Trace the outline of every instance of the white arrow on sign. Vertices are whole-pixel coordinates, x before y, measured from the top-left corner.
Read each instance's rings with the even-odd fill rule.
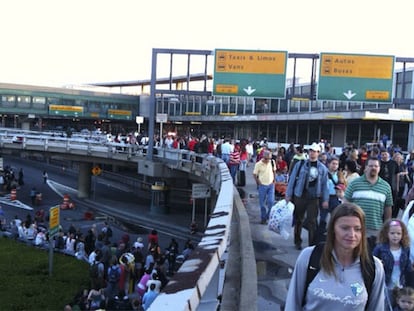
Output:
[[[348,90],[347,93],[343,93],[343,94],[348,100],[353,98],[356,94],[357,93],[354,93],[350,90]]]
[[[246,88],[242,89],[248,94],[246,95],[250,95],[256,91],[256,89],[252,89],[251,86],[248,86],[247,90]]]

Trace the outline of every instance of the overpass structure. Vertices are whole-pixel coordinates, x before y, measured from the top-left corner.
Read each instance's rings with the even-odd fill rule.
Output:
[[[212,191],[210,217],[201,240],[191,257],[184,263],[152,305],[149,310],[215,310],[220,302],[216,299],[227,285],[227,292],[233,293],[225,298],[221,310],[255,310],[257,297],[257,277],[254,268],[255,264],[252,247],[248,248],[252,254],[242,257],[239,250],[246,245],[238,245],[239,249],[235,248],[230,241],[237,241],[239,233],[245,236],[239,240],[251,244],[251,237],[246,237],[246,227],[249,223],[238,193],[235,189],[226,164],[222,160],[210,155],[181,150],[158,148],[153,149],[154,155],[152,160],[146,159],[146,149],[141,146],[112,143],[103,143],[92,139],[58,137],[43,133],[3,128],[0,132],[0,146],[2,153],[14,153],[58,157],[80,162],[79,167],[78,192],[79,196],[88,197],[90,189],[90,182],[93,164],[106,163],[116,165],[136,166],[139,174],[157,178],[166,178],[182,174],[183,178],[191,178],[208,186]],[[240,223],[236,226],[239,230],[230,234],[234,218]],[[231,271],[239,276],[236,282],[226,272]],[[238,268],[227,266],[227,262],[237,263]],[[233,256],[232,260],[227,260],[229,256]],[[244,279],[250,282],[240,283]],[[226,279],[233,280],[226,284]],[[224,280],[220,276],[225,275]]]

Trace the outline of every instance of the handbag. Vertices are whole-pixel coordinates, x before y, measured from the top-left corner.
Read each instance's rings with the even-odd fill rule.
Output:
[[[269,214],[268,229],[281,235],[284,239],[288,239],[290,235],[292,227],[294,205],[291,201],[287,203],[284,199],[277,202],[271,209]]]

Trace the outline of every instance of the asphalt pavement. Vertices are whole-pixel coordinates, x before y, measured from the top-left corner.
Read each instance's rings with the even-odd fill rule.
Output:
[[[293,227],[287,240],[279,234],[269,230],[267,225],[260,224],[261,221],[257,187],[253,175],[254,163],[249,163],[246,173],[246,186],[238,188],[243,202],[244,202],[249,218],[252,237],[256,260],[258,283],[258,295],[257,308],[261,311],[270,311],[279,310],[286,298],[289,283],[293,270],[293,268],[300,251],[295,249],[293,239]],[[303,245],[307,245],[307,232],[302,231]]]
[[[93,178],[92,187],[95,193],[91,193],[90,199],[77,199],[77,174],[73,171],[41,162],[7,156],[3,157],[4,166],[11,166],[16,173],[22,167],[24,174],[24,185],[17,190],[17,201],[11,202],[8,198],[10,194],[6,191],[0,198],[0,204],[8,222],[16,216],[24,220],[29,214],[33,218],[37,210],[43,209],[47,213],[50,208],[63,203],[63,195],[68,194],[76,208],[72,209],[60,210],[60,223],[65,232],[72,223],[76,228],[80,228],[82,232],[86,232],[94,223],[99,230],[104,225],[104,221],[108,221],[112,227],[114,232],[113,241],[118,241],[123,234],[129,234],[132,242],[141,236],[147,242],[147,236],[152,229],[156,229],[159,235],[161,249],[166,248],[173,237],[178,241],[181,251],[187,239],[191,239],[196,246],[201,238],[201,233],[193,235],[190,233],[191,211],[183,210],[172,211],[168,214],[155,214],[151,211],[150,202],[139,198],[134,192],[113,182],[100,178]],[[30,191],[34,186],[42,195],[42,200],[39,205],[31,205]],[[42,174],[44,169],[48,171],[48,182],[44,184]],[[196,219],[202,222],[203,216],[202,211],[197,211]],[[91,213],[94,217],[90,221],[85,217],[85,213]]]

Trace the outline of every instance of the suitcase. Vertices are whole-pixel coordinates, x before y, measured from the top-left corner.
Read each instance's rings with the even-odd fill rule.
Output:
[[[237,175],[238,179],[238,186],[244,187],[246,184],[246,178],[245,171],[241,171],[239,170]]]

